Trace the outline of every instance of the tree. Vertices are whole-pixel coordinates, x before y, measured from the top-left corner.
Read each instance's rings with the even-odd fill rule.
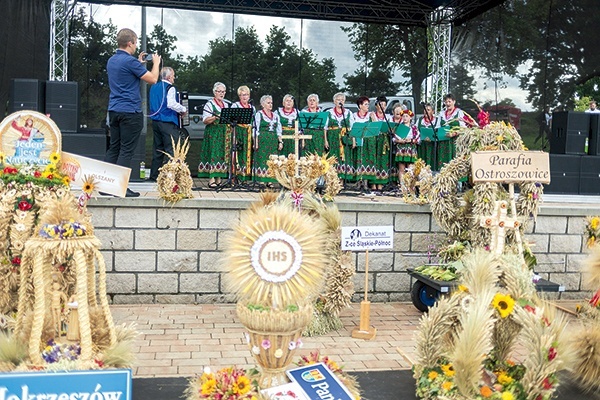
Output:
[[[474,77],[469,72],[464,63],[460,62],[454,62],[450,69],[449,91],[459,100],[474,100],[476,92],[474,88]]]
[[[148,35],[147,42],[147,53],[156,53],[162,57],[162,66],[167,66],[178,70],[181,65],[181,60],[172,54],[177,48],[175,44],[177,40],[177,36],[169,35],[161,25],[155,25],[152,32]]]
[[[344,78],[346,87],[343,89],[352,97],[357,97],[361,96],[374,97],[383,94],[396,94],[400,87],[400,83],[392,81],[391,71],[387,70],[371,70],[368,76],[366,76],[365,71],[356,70],[353,75],[344,74]]]
[[[600,76],[600,55],[597,51],[596,30],[589,21],[592,16],[598,16],[598,5],[596,0],[583,0],[575,2],[568,0],[510,0],[472,20],[462,29],[457,29],[453,40],[461,46],[454,46],[456,50],[462,52],[471,65],[484,68],[490,77],[500,72],[512,76],[520,78],[520,86],[529,92],[528,99],[536,108],[541,109],[548,105],[556,105],[571,106],[578,88],[594,78]],[[519,70],[518,66],[527,65],[526,70]]]
[[[88,19],[83,9],[79,9],[70,22],[70,36],[68,76],[70,80],[78,82],[80,93],[80,123],[89,127],[100,127],[106,116],[110,90],[108,84],[108,77],[106,73],[106,64],[109,58],[113,55],[116,48],[116,27],[112,23],[101,24]]]
[[[422,85],[427,76],[428,55],[427,48],[427,28],[409,26],[365,24],[356,23],[349,27],[341,27],[352,41],[352,47],[357,61],[365,62],[368,69],[392,72],[399,70],[404,78],[408,78],[407,84],[403,84],[406,89],[411,91],[417,104],[421,101]]]

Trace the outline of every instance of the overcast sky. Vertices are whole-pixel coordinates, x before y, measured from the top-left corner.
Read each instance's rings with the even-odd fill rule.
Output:
[[[296,46],[311,48],[318,58],[333,57],[337,65],[336,74],[336,83],[343,85],[343,74],[351,74],[360,66],[355,59],[348,37],[339,27],[352,24],[336,22],[270,17],[170,9],[146,7],[147,33],[151,32],[154,26],[162,24],[167,33],[178,38],[175,52],[184,56],[203,55],[207,53],[209,41],[219,37],[232,38],[232,28],[254,26],[260,39],[264,40],[272,25],[284,26]],[[78,7],[85,9],[87,14],[92,16],[95,21],[102,23],[112,22],[119,29],[127,27],[141,35],[141,7],[134,6],[114,5],[107,6],[94,4],[78,3]],[[532,107],[525,102],[526,93],[518,88],[516,80],[513,80],[508,88],[498,89],[497,99],[511,98],[522,110],[528,110]],[[476,98],[482,101],[494,100],[496,95],[492,81],[488,83],[488,89],[484,89],[484,82],[476,76],[477,86]]]

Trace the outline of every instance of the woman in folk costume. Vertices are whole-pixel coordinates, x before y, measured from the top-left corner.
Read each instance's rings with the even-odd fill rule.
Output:
[[[283,97],[282,106],[275,111],[279,116],[282,127],[283,135],[293,135],[295,132],[295,123],[297,119],[298,113],[294,103],[294,98],[291,94],[287,94]],[[295,153],[295,144],[293,140],[285,140],[280,154],[286,156]]]
[[[252,123],[248,124],[237,124],[236,127],[237,157],[236,171],[238,179],[243,181],[251,179],[252,145]],[[249,87],[244,85],[239,87],[237,91],[239,101],[232,104],[231,108],[240,108],[251,109],[253,117],[256,112],[255,108],[251,103]]]
[[[256,181],[266,183],[268,187],[272,187],[276,179],[268,176],[268,169],[267,162],[272,154],[279,154],[283,147],[282,137],[282,128],[278,113],[272,112],[273,103],[271,95],[265,95],[261,97],[260,102],[262,109],[255,114],[254,122],[255,136],[254,144],[255,160],[253,169],[253,173]]]
[[[462,127],[467,126],[464,112],[456,106],[456,98],[450,93],[444,96],[445,109],[441,111],[439,115],[440,123],[440,128],[448,133],[453,127]],[[453,159],[456,153],[455,148],[455,139],[453,136],[450,140],[449,155],[447,153],[448,161]]]
[[[216,82],[213,87],[214,98],[209,100],[205,105],[203,111],[203,122],[206,126],[200,155],[200,163],[198,167],[198,178],[209,177],[209,187],[215,187],[220,183],[221,179],[228,177],[230,160],[231,140],[231,134],[229,125],[225,124],[219,124],[219,117],[223,108],[227,108],[228,104],[224,100],[226,89],[226,85],[220,82]]]
[[[328,121],[326,126],[327,130],[327,139],[329,146],[329,156],[335,156],[337,161],[337,171],[340,178],[350,178],[349,173],[348,165],[346,158],[346,141],[349,137],[349,132],[352,128],[354,121],[352,112],[344,107],[346,97],[343,93],[339,92],[333,96],[334,107],[329,110]]]
[[[401,111],[402,125],[409,129],[397,129],[396,133],[393,137],[393,141],[395,144],[395,162],[398,163],[398,176],[399,184],[402,185],[402,177],[408,165],[413,163],[418,159],[417,150],[417,146],[420,142],[420,136],[416,125],[412,124],[412,120],[414,113],[409,109]],[[406,130],[406,136],[404,133]]]
[[[365,147],[364,142],[373,138],[364,138],[364,139],[353,137],[352,142],[353,163],[354,175],[355,179],[360,182],[360,184],[364,189],[368,189],[369,177],[374,178],[372,171],[374,171],[375,160],[373,155],[370,156],[365,153]],[[362,96],[357,99],[356,103],[358,107],[358,111],[353,114],[354,123],[366,123],[371,122],[373,113],[369,111],[370,102],[368,97]]]
[[[421,142],[417,149],[419,158],[423,159],[426,164],[430,166],[433,171],[440,171],[441,167],[452,159],[452,143],[451,138],[446,137],[439,128],[440,124],[440,117],[435,116],[432,104],[426,104],[424,110],[424,115],[418,120],[417,125],[421,138]]]
[[[311,128],[308,127],[304,129],[304,134],[308,135],[312,135],[312,139],[308,140],[303,140],[304,155],[313,154],[317,154],[320,156],[326,153],[326,149],[329,149],[329,145],[325,129],[327,121],[314,120],[315,125]],[[307,98],[307,107],[301,111],[300,115],[308,113],[315,113],[323,111],[319,105],[319,96],[316,94],[310,94]]]
[[[385,114],[388,99],[384,96],[379,96],[376,100],[375,111],[372,115],[372,120],[376,122],[379,121],[383,122],[382,132],[375,138],[375,149],[372,148],[372,141],[367,141],[369,148],[364,150],[369,154],[373,154],[375,158],[375,163],[374,178],[370,181],[372,190],[381,191],[384,184],[388,183],[390,178],[390,153],[392,150],[390,147],[390,141],[388,135],[388,124],[391,123],[392,116]]]

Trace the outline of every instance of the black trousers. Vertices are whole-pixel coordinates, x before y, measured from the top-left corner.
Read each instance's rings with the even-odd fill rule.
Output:
[[[131,162],[135,152],[143,127],[143,113],[126,113],[109,111],[110,144],[105,157],[105,161],[111,163],[119,165],[124,167],[131,168]]]
[[[171,122],[158,121],[154,120],[152,121],[153,137],[153,156],[150,175],[149,179],[156,180],[159,174],[159,169],[167,160],[167,156],[163,153],[169,153],[172,157],[173,153],[172,139],[177,142],[179,135],[179,130],[177,126]]]

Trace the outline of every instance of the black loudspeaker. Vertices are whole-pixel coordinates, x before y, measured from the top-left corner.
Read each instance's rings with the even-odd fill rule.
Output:
[[[545,186],[544,191],[545,193],[568,194],[579,194],[580,185],[581,159],[585,157],[577,155],[568,155],[550,154],[550,165],[551,181],[549,185]]]
[[[44,98],[44,81],[40,81],[36,79],[12,79],[11,81],[9,99],[9,113],[11,113],[22,110],[31,110],[44,113],[45,109]]]
[[[79,97],[78,82],[51,81],[46,81],[46,113],[50,114],[50,118],[56,123],[61,132],[67,132],[74,133],[78,132],[79,124]]]
[[[581,158],[581,168],[579,188],[579,193],[583,195],[600,195],[600,157],[596,156],[587,156]]]
[[[67,132],[62,135],[62,150],[67,152],[102,161],[104,160],[107,147],[106,137],[106,133],[104,129],[90,129],[74,133]]]
[[[585,143],[590,134],[590,114],[582,112],[557,112],[552,114],[552,126],[550,140],[550,153],[555,154],[586,154],[585,147]]]
[[[592,113],[594,114],[590,114],[590,126],[591,124],[590,132],[590,136],[588,150],[588,154],[595,156],[600,156],[600,114],[596,113]]]

